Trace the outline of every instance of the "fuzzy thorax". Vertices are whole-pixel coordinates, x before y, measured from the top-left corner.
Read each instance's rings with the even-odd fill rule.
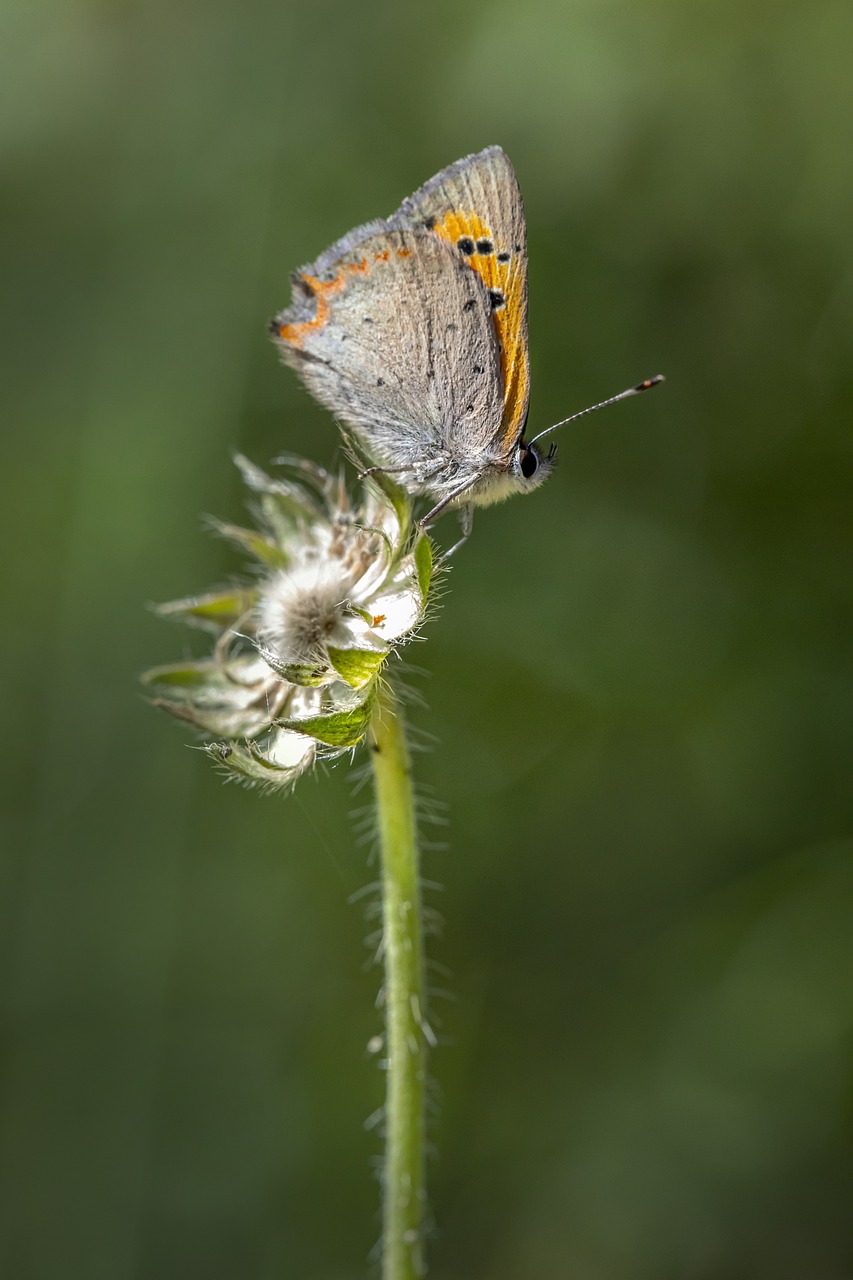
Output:
[[[512,470],[496,471],[488,471],[476,480],[470,489],[458,500],[462,503],[483,506],[492,505],[503,501],[515,494],[529,492],[543,482],[547,473],[541,470],[530,480]]]
[[[471,485],[463,491],[453,505],[486,506],[501,502],[518,493],[529,493],[545,482],[556,464],[554,450],[543,456],[537,448],[522,443],[517,446],[509,464],[503,463],[488,466],[474,476]]]

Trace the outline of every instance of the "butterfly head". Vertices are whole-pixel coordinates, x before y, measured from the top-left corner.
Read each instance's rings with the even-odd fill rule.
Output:
[[[511,460],[511,472],[518,491],[527,492],[539,487],[550,475],[556,464],[556,446],[552,445],[546,454],[539,446],[520,441],[515,450]]]
[[[463,503],[478,506],[485,506],[500,502],[517,493],[528,493],[539,487],[548,477],[556,464],[556,447],[552,445],[546,454],[539,446],[519,441],[508,460],[497,466],[487,467],[464,493]]]

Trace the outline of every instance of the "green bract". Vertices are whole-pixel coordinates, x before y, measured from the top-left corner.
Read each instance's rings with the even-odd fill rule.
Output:
[[[156,704],[210,736],[207,751],[222,768],[246,783],[277,787],[291,783],[319,757],[334,756],[357,745],[365,735],[383,665],[394,649],[411,638],[423,619],[432,573],[432,552],[428,538],[410,526],[410,504],[384,476],[382,487],[366,481],[357,504],[351,502],[342,481],[307,460],[283,459],[281,476],[272,477],[240,456],[236,463],[253,495],[256,529],[215,523],[216,530],[252,555],[259,575],[251,583],[158,606],[158,613],[203,628],[216,636],[210,657],[152,669],[143,676]]]

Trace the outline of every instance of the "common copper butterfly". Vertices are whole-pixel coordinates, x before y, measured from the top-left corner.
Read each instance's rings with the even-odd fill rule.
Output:
[[[435,503],[421,522],[425,526],[451,505],[459,507],[464,539],[470,531],[474,509],[538,487],[553,469],[555,449],[543,454],[534,441],[524,442],[530,386],[527,328],[527,238],[521,194],[511,163],[501,148],[493,146],[449,165],[408,198],[392,216],[357,227],[293,275],[292,304],[271,321],[271,331],[285,361],[297,370],[310,392],[352,432],[377,469],[391,472],[410,493],[428,496]],[[606,404],[644,390],[662,379],[658,376],[601,403]]]

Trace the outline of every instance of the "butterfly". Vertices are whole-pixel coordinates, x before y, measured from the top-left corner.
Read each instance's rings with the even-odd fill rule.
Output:
[[[524,442],[530,387],[527,323],[527,237],[521,193],[510,160],[499,146],[459,159],[429,180],[390,216],[355,228],[292,276],[292,301],[271,323],[271,332],[285,362],[296,369],[310,392],[346,426],[374,465],[368,470],[393,473],[410,493],[427,496],[434,504],[420,522],[425,527],[450,506],[459,508],[464,542],[471,530],[474,509],[538,487],[554,469],[555,449],[543,452],[534,441]],[[661,379],[651,379],[611,400],[643,390]]]

